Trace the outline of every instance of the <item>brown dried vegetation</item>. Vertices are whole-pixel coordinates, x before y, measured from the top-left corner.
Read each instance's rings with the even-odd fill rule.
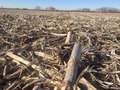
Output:
[[[69,12],[42,11],[20,10],[8,10],[2,9],[0,12],[0,90],[61,90],[65,84],[64,79],[66,72],[67,63],[69,59],[75,42],[79,42],[82,47],[82,54],[80,60],[77,61],[78,67],[76,78],[75,83],[74,81],[74,86],[70,87],[71,88],[80,90],[93,90],[86,86],[90,86],[82,83],[86,79],[92,86],[98,90],[109,89],[120,89],[120,14],[96,13]],[[66,36],[69,31],[71,31],[73,35],[71,41],[66,43]]]

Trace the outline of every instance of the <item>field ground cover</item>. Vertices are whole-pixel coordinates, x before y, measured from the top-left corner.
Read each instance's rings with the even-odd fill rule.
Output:
[[[105,90],[109,89],[120,89],[120,13],[102,13],[70,12],[46,11],[21,10],[4,9],[0,9],[0,90],[60,90],[64,82],[64,78],[66,73],[66,69],[68,65],[67,63],[70,57],[73,47],[74,43],[78,42],[82,47],[82,52],[80,60],[78,62],[78,68],[76,77],[77,81],[75,82],[73,87],[76,87],[82,90],[93,90],[88,87],[86,89],[80,80],[83,78],[87,80],[92,86],[98,90],[105,89]],[[65,43],[66,37],[68,32],[72,32],[72,38],[69,43]],[[80,85],[79,87],[78,82]]]

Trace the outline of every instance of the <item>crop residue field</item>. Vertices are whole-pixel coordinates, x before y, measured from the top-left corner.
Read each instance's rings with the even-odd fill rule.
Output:
[[[87,90],[120,89],[120,13],[96,13],[88,12],[90,13],[82,12],[73,12],[51,11],[44,11],[22,10],[0,9],[0,90],[60,90],[68,90],[68,88],[76,90],[76,89],[80,90]]]

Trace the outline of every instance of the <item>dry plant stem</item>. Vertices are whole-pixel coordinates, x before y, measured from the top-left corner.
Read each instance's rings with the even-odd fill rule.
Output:
[[[120,84],[120,79],[118,74],[116,74],[115,77],[116,77],[116,81]]]
[[[103,83],[104,82],[98,79],[91,73],[90,74],[95,81],[98,82],[101,86],[102,87],[105,89],[109,90],[113,89],[116,90],[120,90],[120,87],[113,87],[115,86],[111,87],[110,86]]]
[[[14,88],[17,84],[18,86],[18,82],[13,82],[15,83],[11,83],[13,84],[9,86],[11,87],[6,88],[6,90],[12,90],[12,88]]]
[[[72,36],[72,32],[70,30],[67,35],[66,41],[65,42],[66,44],[71,42]]]
[[[56,36],[62,36],[60,37],[65,36],[67,35],[65,34],[60,34],[54,33],[50,33],[43,31],[44,33],[49,34]]]
[[[34,80],[27,84],[22,88],[22,90],[26,90],[26,88],[32,85],[37,82],[42,81],[38,79],[39,80]]]
[[[89,83],[86,79],[82,77],[79,82],[80,83],[81,83],[87,86],[88,90],[97,90],[94,86]]]
[[[43,52],[37,52],[36,50],[35,54],[39,56],[44,58],[45,59],[53,60],[53,57],[52,56],[47,54]]]
[[[26,78],[28,79],[24,78],[22,79],[26,81],[26,82],[30,82],[31,83],[27,83],[23,88],[23,89],[29,86],[30,85],[31,85],[37,82],[41,83],[45,83],[44,82],[52,84],[59,87],[59,86],[61,82],[59,81],[55,81],[51,79],[43,78],[37,79],[39,78]],[[34,90],[39,90],[41,88],[39,87],[34,86],[34,87],[38,88]]]
[[[89,88],[89,90],[97,90],[94,86],[89,83],[83,76],[87,71],[89,68],[90,67],[86,67],[80,74],[77,80],[76,79],[76,83],[74,87],[75,87],[75,90],[77,90],[78,83],[82,83],[82,84],[86,85],[87,88]]]
[[[61,34],[53,33],[49,33],[55,36],[62,36],[60,37],[65,36],[67,35],[65,34]]]
[[[38,86],[39,87],[37,84],[36,86],[34,86],[32,90],[38,90]]]
[[[69,86],[73,86],[76,80],[77,73],[78,67],[78,62],[79,62],[82,51],[80,50],[82,49],[80,44],[79,43],[75,43],[73,49],[72,53],[68,62],[68,64],[66,74],[64,78],[64,81],[62,81],[66,84],[62,87],[62,90],[67,90],[68,85]]]
[[[31,44],[27,44],[29,45],[26,45],[22,47],[17,48],[13,48],[3,52],[0,52],[0,56],[2,56],[6,54],[8,52],[18,52],[24,50],[28,50],[26,49],[30,48]]]
[[[18,77],[19,74],[22,70],[22,72],[26,70],[27,68],[28,67],[23,66],[25,67],[20,67],[22,68],[8,76],[4,77],[8,80],[9,80],[15,77]],[[29,66],[30,66],[29,64],[28,68]]]
[[[42,87],[41,89],[39,85],[35,85],[32,90],[43,90]]]
[[[6,76],[6,71],[7,73],[6,69],[7,71],[7,65],[5,65],[3,72],[3,76]]]
[[[29,63],[29,61],[22,58],[16,55],[11,52],[7,52],[9,53],[6,53],[6,55],[16,60],[17,61],[18,61],[26,65],[27,66],[31,65],[31,66],[33,69],[41,73],[42,75],[40,76],[45,77],[43,76],[51,77],[46,73],[38,66],[34,64],[32,64],[32,66],[30,61]]]

